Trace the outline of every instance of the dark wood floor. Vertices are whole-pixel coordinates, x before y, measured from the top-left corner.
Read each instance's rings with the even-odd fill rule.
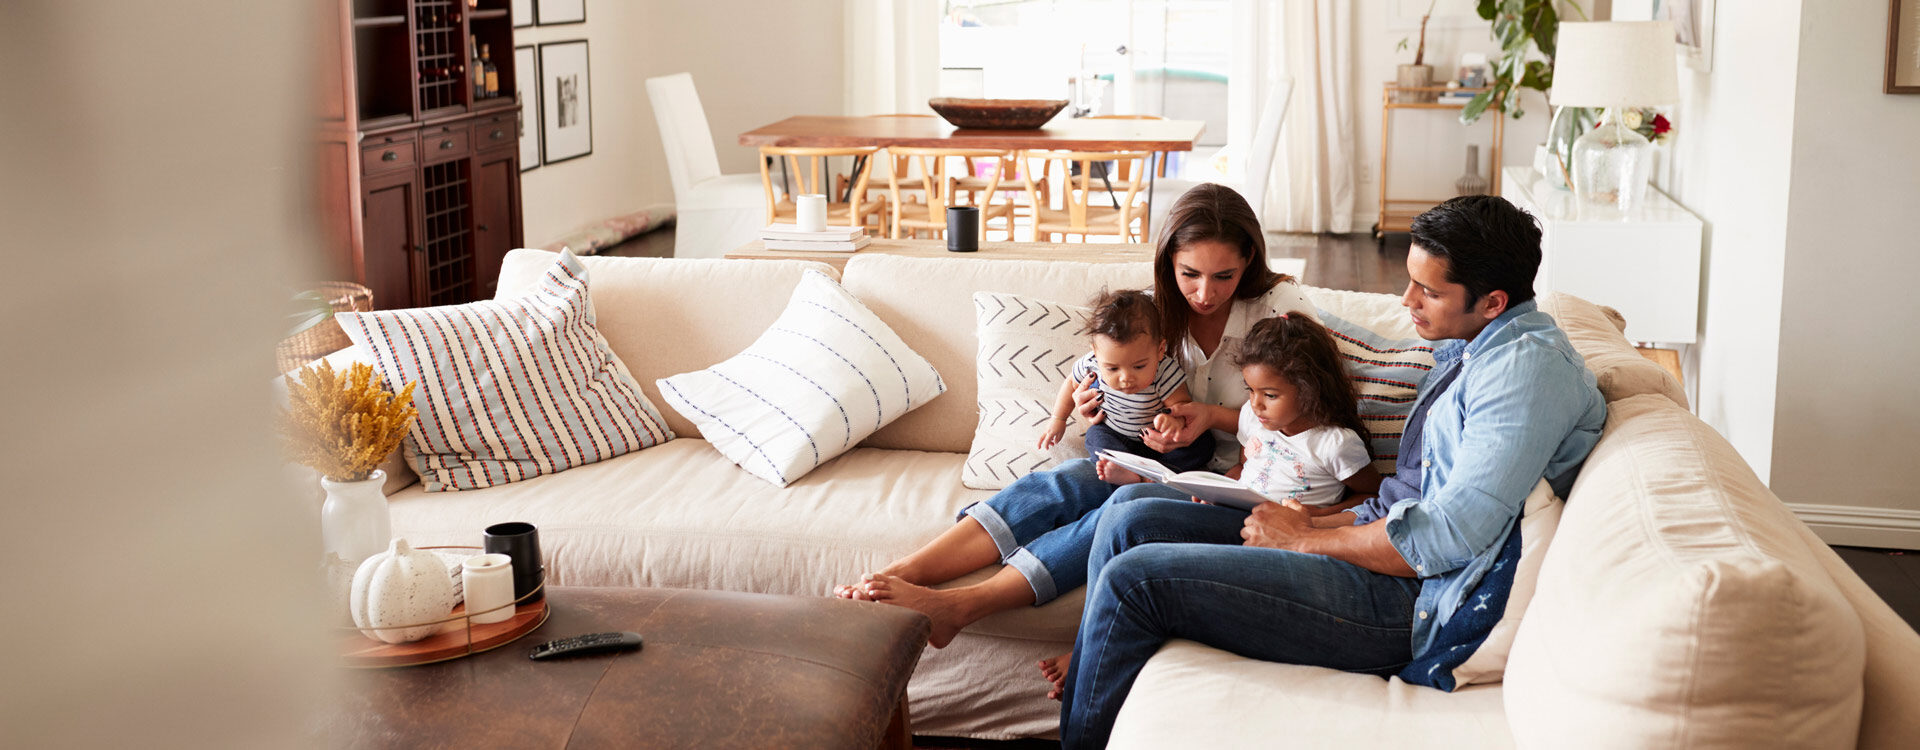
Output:
[[[1390,235],[1384,244],[1377,243],[1366,234],[1305,236],[1272,234],[1269,238],[1269,252],[1276,257],[1300,257],[1308,260],[1302,283],[1327,288],[1398,294],[1403,292],[1409,280],[1405,266],[1410,238],[1404,234]],[[1920,552],[1846,547],[1835,547],[1837,552],[1874,591],[1914,628],[1920,629]],[[929,748],[966,748],[970,750],[1035,750],[1058,747],[1058,743],[1042,740],[991,741],[917,736],[915,746]],[[603,254],[651,257],[671,257],[674,231],[670,227],[640,236],[607,250]]]

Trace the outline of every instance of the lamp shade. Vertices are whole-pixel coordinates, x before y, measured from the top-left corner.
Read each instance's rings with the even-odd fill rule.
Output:
[[[1674,28],[1669,20],[1638,22],[1568,22],[1559,24],[1552,87],[1548,98],[1554,106],[1602,107],[1667,105],[1679,102]]]

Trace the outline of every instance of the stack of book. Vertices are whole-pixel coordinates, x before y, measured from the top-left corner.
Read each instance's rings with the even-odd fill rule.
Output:
[[[1470,91],[1455,89],[1451,89],[1441,94],[1438,98],[1438,103],[1442,104],[1457,105],[1464,105],[1471,101],[1477,94],[1477,91]]]
[[[804,231],[794,224],[772,224],[763,229],[761,236],[766,250],[793,251],[852,252],[866,246],[869,241],[863,227],[844,227],[832,226],[820,231]]]

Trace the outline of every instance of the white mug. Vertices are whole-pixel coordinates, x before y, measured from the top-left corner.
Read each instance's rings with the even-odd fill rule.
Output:
[[[796,223],[799,231],[820,232],[825,230],[827,225],[826,219],[827,203],[826,196],[819,194],[806,194],[797,196],[796,211]]]
[[[511,558],[502,552],[471,556],[462,563],[462,583],[467,613],[473,613],[469,620],[474,624],[485,624],[501,622],[512,618],[516,612]]]

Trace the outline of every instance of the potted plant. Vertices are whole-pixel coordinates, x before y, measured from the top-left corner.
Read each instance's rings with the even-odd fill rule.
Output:
[[[354,564],[388,548],[390,523],[382,486],[386,475],[378,467],[398,446],[418,412],[410,403],[415,384],[409,383],[397,394],[387,389],[369,365],[357,362],[345,372],[337,372],[324,359],[318,367],[305,368],[287,378],[288,408],[281,414],[280,431],[290,459],[318,471],[327,496],[321,515],[324,550]]]
[[[1492,62],[1487,89],[1478,94],[1463,107],[1461,122],[1472,124],[1490,107],[1518,118],[1524,115],[1518,88],[1531,88],[1544,93],[1551,88],[1559,18],[1555,0],[1478,0],[1476,10],[1479,16],[1492,22],[1492,33],[1501,50],[1497,59]],[[1562,0],[1586,21],[1588,16],[1575,0]],[[1528,60],[1531,48],[1536,49],[1545,59]]]
[[[1400,87],[1428,87],[1433,85],[1432,67],[1424,63],[1425,39],[1425,32],[1437,0],[1431,0],[1428,8],[1423,15],[1420,24],[1415,57],[1412,63],[1398,65],[1396,83]],[[1396,91],[1394,101],[1404,103],[1418,103],[1436,101],[1438,92],[1426,91]],[[1408,40],[1403,38],[1396,47],[1396,51],[1407,49]]]

